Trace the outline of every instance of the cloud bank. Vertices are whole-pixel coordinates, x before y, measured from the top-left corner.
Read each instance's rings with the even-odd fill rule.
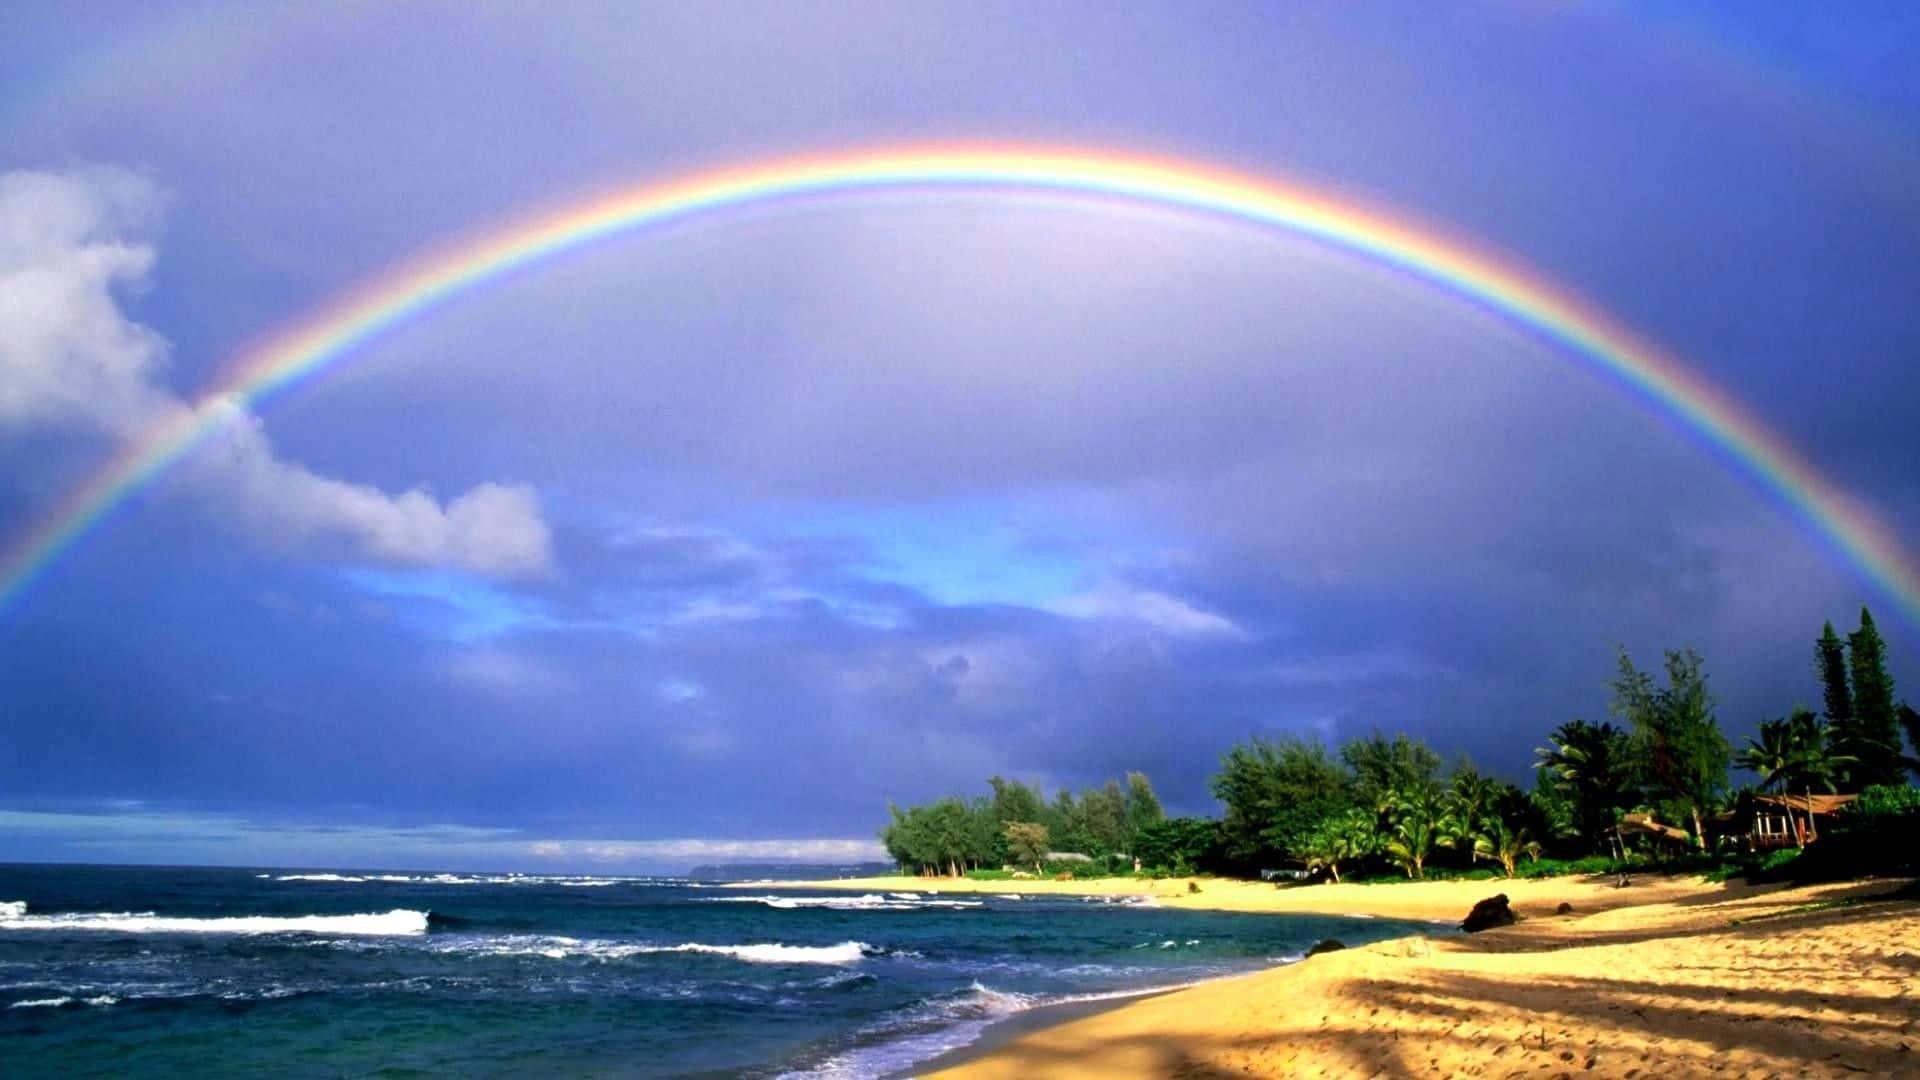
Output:
[[[278,456],[258,417],[228,397],[192,405],[164,385],[169,346],[158,334],[126,317],[117,294],[145,286],[157,254],[150,237],[164,200],[151,183],[128,171],[100,169],[69,173],[18,171],[0,174],[0,432],[101,435],[117,443],[135,443],[149,430],[195,410],[221,430],[216,445],[197,455],[179,483],[218,515],[277,547],[322,550],[342,557],[408,566],[447,567],[498,576],[537,576],[553,569],[551,533],[533,488],[484,482],[444,502],[418,488],[393,494],[365,484],[329,477]]]

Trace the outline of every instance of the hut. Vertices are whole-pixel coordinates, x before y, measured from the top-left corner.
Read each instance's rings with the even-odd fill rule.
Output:
[[[1753,797],[1742,834],[1747,848],[1755,851],[1805,846],[1818,840],[1823,825],[1830,825],[1837,813],[1859,796],[1851,794],[1757,795]]]

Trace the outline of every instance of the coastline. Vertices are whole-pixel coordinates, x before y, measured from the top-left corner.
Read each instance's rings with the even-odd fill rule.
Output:
[[[1565,1073],[1625,1077],[1728,1075],[1888,1075],[1920,1066],[1920,1006],[1911,997],[1920,968],[1920,909],[1912,882],[1882,880],[1793,887],[1716,884],[1689,877],[1622,889],[1565,880],[1572,915],[1522,913],[1519,924],[1470,936],[1397,938],[1146,998],[1077,1017],[1042,1016],[927,1062],[914,1075],[951,1079],[1195,1075],[1383,1075]],[[1517,882],[1434,882],[1476,900]],[[1596,897],[1600,887],[1632,899],[1581,911],[1576,897]]]
[[[968,894],[1102,897],[1174,908],[1259,913],[1391,918],[1456,925],[1477,900],[1499,893],[1507,894],[1514,911],[1523,918],[1552,917],[1561,903],[1570,903],[1581,915],[1715,894],[1728,899],[1778,888],[1734,882],[1713,885],[1695,876],[1642,875],[1622,889],[1611,875],[1502,880],[1396,882],[1387,884],[1327,884],[1279,886],[1265,882],[1205,878],[977,881],[965,879],[896,876],[812,881],[762,881],[725,884],[725,888],[839,891],[867,893]]]

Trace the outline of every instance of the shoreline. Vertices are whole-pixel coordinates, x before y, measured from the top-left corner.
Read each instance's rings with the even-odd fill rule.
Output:
[[[984,1026],[971,1042],[939,1052],[932,1057],[885,1076],[882,1080],[909,1080],[927,1073],[958,1068],[989,1056],[1021,1038],[1056,1027],[1127,1007],[1143,1001],[1179,993],[1202,985],[1245,976],[1227,975],[1183,986],[1147,989],[1097,998],[1061,1001],[1042,1005],[993,1020]]]
[[[1638,1078],[1668,1075],[1888,1075],[1920,1065],[1920,1010],[1908,996],[1920,967],[1920,896],[1905,878],[1802,886],[1721,885],[1692,878],[1618,890],[1638,900],[1561,916],[1526,914],[1517,925],[1466,936],[1396,938],[1135,1000],[1086,1015],[1034,1019],[929,1060],[907,1074],[958,1080],[1184,1075],[1399,1075],[1558,1072]],[[1457,896],[1489,895],[1514,882],[1445,882]],[[1593,883],[1569,882],[1568,895],[1594,895]]]
[[[1393,882],[1378,884],[1325,884],[1277,886],[1267,882],[1206,878],[975,881],[966,879],[895,876],[811,881],[765,881],[730,883],[717,887],[733,889],[840,891],[877,894],[994,895],[1100,897],[1180,909],[1282,914],[1388,918],[1456,926],[1477,901],[1496,894],[1508,895],[1513,910],[1523,918],[1553,918],[1563,902],[1582,915],[1669,902],[1713,892],[1731,899],[1779,888],[1739,883],[1709,884],[1696,875],[1637,875],[1622,889],[1613,875],[1573,875],[1551,878]]]

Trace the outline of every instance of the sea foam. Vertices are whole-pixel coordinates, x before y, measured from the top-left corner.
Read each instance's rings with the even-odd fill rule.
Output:
[[[97,931],[128,933],[197,933],[244,934],[297,933],[378,936],[424,935],[427,930],[428,912],[397,908],[384,913],[337,915],[193,917],[160,916],[153,913],[65,913],[46,915],[27,915],[25,902],[0,903],[0,930]]]
[[[516,935],[490,938],[441,941],[429,947],[438,952],[488,956],[537,956],[555,960],[579,958],[607,961],[654,954],[697,953],[727,956],[748,963],[851,965],[870,955],[919,955],[915,953],[894,954],[858,940],[823,946],[808,946],[773,943],[722,945],[699,943],[658,944],[576,939],[562,936]]]

